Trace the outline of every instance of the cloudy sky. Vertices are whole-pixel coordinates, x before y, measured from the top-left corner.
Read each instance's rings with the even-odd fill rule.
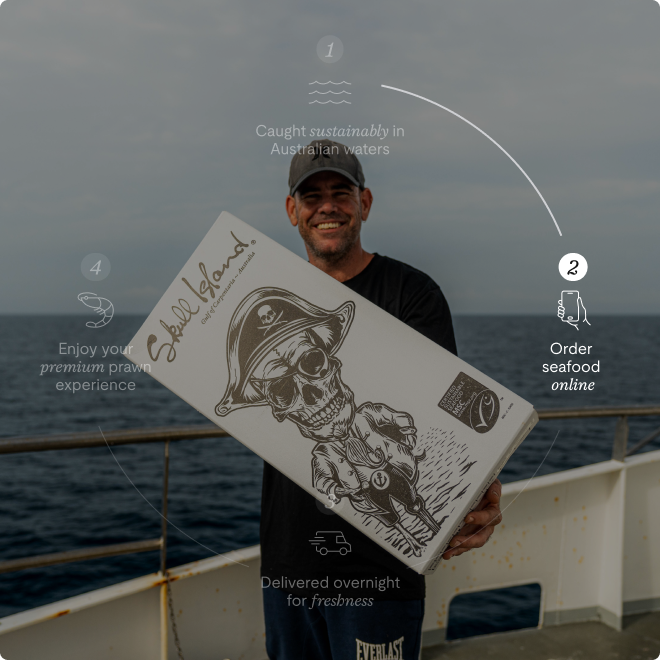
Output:
[[[590,313],[660,314],[660,6],[653,0],[557,0],[552,2],[505,0],[310,2],[291,0],[6,0],[0,10],[0,313],[85,313],[75,295],[89,288],[113,301],[118,312],[149,312],[221,211],[229,211],[302,256],[302,245],[284,213],[289,156],[271,155],[273,144],[292,144],[280,138],[257,137],[256,127],[395,126],[404,128],[403,136],[346,142],[388,145],[390,154],[361,158],[376,203],[364,230],[365,248],[409,262],[435,277],[456,313],[554,313],[561,289],[579,288]],[[451,108],[487,132],[520,163],[544,195],[564,234],[560,237],[538,195],[509,159],[481,134],[449,113],[415,98],[380,87],[384,84],[408,90]],[[351,105],[309,105],[310,81],[350,81]],[[560,278],[556,264],[568,252],[582,253],[589,262],[589,274],[576,287]],[[93,286],[81,276],[80,262],[88,253],[103,253],[112,261],[112,275]],[[323,63],[315,53],[318,40],[332,34],[344,43],[344,56],[334,64]]]

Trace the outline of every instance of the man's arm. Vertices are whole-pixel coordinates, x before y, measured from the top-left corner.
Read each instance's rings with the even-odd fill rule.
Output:
[[[438,286],[431,282],[412,297],[409,303],[402,311],[403,321],[439,345],[456,355],[457,351],[450,311],[446,300]],[[502,483],[497,479],[490,487],[476,508],[466,516],[464,525],[450,542],[450,549],[443,554],[444,559],[449,559],[484,545],[493,533],[495,526],[501,522],[502,516],[499,505]]]
[[[450,310],[447,302],[442,292],[435,282],[429,279],[425,285],[411,296],[401,311],[401,320],[440,346],[457,356],[457,349]]]

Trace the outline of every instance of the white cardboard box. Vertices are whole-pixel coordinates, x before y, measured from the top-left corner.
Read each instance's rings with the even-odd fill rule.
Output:
[[[539,418],[530,404],[240,220],[223,211],[131,342],[129,358],[152,376],[420,574],[433,573],[453,534]]]

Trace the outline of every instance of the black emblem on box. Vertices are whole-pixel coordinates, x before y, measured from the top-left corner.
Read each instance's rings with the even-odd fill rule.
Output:
[[[474,430],[479,433],[485,433],[492,429],[497,421],[500,409],[499,402],[496,394],[491,390],[463,372],[460,372],[440,401],[438,406]]]

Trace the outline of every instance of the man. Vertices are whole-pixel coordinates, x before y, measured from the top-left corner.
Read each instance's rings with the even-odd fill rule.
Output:
[[[267,649],[271,660],[344,660],[375,657],[417,660],[420,654],[425,590],[424,577],[410,569],[268,464],[264,466],[261,530],[262,574],[266,585],[285,578],[287,589],[263,588]],[[428,276],[405,264],[362,249],[361,226],[368,219],[373,200],[357,158],[338,143],[322,140],[311,143],[291,159],[286,212],[304,241],[310,263],[455,354],[456,349],[450,312],[441,290]],[[344,486],[348,477],[341,477],[339,463],[349,476],[360,455],[370,455],[348,437],[315,449],[314,479],[317,488],[332,498],[358,497],[367,512],[380,506],[380,521],[395,526],[399,516],[389,500]],[[398,448],[402,457],[398,466],[384,458],[381,466],[390,478],[398,468],[399,502],[410,512],[417,512],[430,528],[433,524],[412,487],[405,492],[420,456],[414,448],[414,426],[404,415],[379,404],[378,413],[398,418],[388,457]],[[497,480],[454,538],[444,560],[484,545],[501,519],[499,504],[501,485]],[[352,551],[320,554],[310,542],[320,530],[331,530]],[[314,343],[300,336],[289,352],[313,350]],[[374,410],[361,406],[350,420],[353,427]],[[414,540],[407,539],[414,552]]]

